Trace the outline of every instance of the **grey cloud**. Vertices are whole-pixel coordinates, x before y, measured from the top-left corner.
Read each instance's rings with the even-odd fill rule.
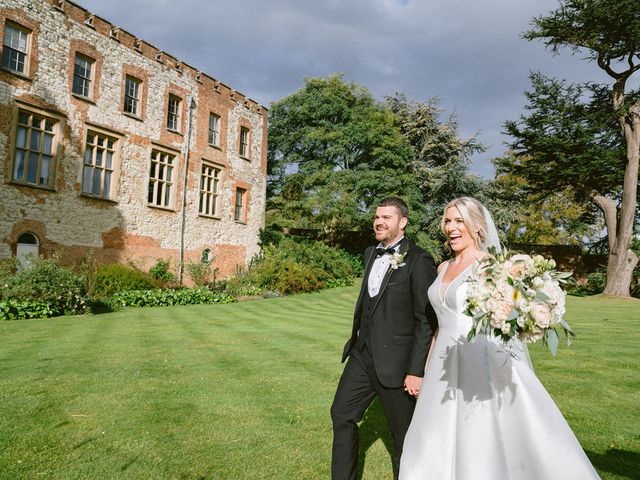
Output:
[[[302,87],[304,77],[341,72],[347,79],[366,86],[379,99],[398,91],[418,101],[437,95],[448,112],[456,111],[462,135],[469,136],[479,131],[479,139],[489,147],[488,152],[475,156],[472,171],[489,177],[494,173],[489,159],[503,154],[505,138],[500,134],[504,120],[517,118],[524,103],[522,92],[528,88],[528,73],[533,70],[572,80],[607,80],[596,67],[568,53],[553,58],[540,42],[526,42],[519,37],[530,25],[531,19],[557,7],[557,0],[359,0],[270,0],[183,0],[179,2],[164,0],[78,0],[82,6],[230,85],[267,106]]]

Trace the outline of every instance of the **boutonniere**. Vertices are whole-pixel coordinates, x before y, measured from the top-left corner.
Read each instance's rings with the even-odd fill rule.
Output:
[[[392,254],[390,261],[390,269],[395,270],[406,265],[404,261],[405,258],[407,254],[407,251],[403,252],[405,253],[401,253],[397,252]]]

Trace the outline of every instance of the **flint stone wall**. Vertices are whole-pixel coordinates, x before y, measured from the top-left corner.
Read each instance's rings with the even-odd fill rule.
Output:
[[[4,0],[0,13],[1,29],[8,20],[31,28],[30,73],[25,77],[0,69],[0,258],[15,255],[17,237],[26,232],[34,233],[40,241],[40,252],[46,256],[56,252],[65,262],[79,261],[90,252],[103,261],[132,261],[141,268],[149,268],[158,258],[171,259],[175,268],[179,257],[182,200],[186,199],[184,222],[184,253],[186,261],[198,261],[204,249],[212,249],[219,275],[228,277],[258,252],[258,233],[264,222],[266,186],[266,109],[213,78],[178,60],[70,2],[48,1]],[[58,138],[53,190],[12,183],[12,144],[15,140],[17,110],[22,105],[38,107],[61,117],[62,133]],[[87,130],[97,128],[118,138],[119,162],[116,191],[111,202],[82,195],[83,154]],[[167,209],[150,207],[146,204],[151,148],[159,148],[175,153],[173,208]],[[203,161],[213,163],[222,170],[218,201],[218,218],[202,217],[198,213],[200,176]],[[89,54],[94,60],[94,90],[90,102],[71,94],[74,52]],[[123,112],[123,93],[125,73],[131,72],[143,80],[142,107],[143,119],[133,118]],[[180,134],[166,129],[168,93],[180,96],[182,109]],[[235,187],[247,189],[246,222],[234,221]],[[220,147],[209,146],[207,138],[210,112],[221,117]],[[238,155],[240,124],[250,129],[250,155],[248,160]],[[193,98],[191,134],[187,132],[187,110],[189,95]],[[184,168],[187,167],[186,194],[183,198]],[[189,147],[188,163],[184,158]]]

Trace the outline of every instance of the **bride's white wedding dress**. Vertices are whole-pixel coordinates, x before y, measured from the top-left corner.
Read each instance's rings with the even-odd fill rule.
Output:
[[[531,369],[527,353],[514,345],[507,349],[499,340],[480,335],[468,343],[466,338],[471,325],[471,318],[463,314],[467,288],[466,280],[471,272],[469,267],[443,289],[441,288],[446,265],[429,290],[429,299],[438,317],[439,333],[430,354],[414,415],[405,439],[400,468],[400,480],[586,480],[599,478],[573,433],[555,404]]]

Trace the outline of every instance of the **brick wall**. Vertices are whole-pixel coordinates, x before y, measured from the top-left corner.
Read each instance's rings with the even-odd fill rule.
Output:
[[[0,10],[0,39],[7,25],[16,25],[28,33],[27,64],[23,72],[0,68],[0,258],[15,255],[17,236],[29,231],[38,237],[41,253],[48,255],[57,252],[66,262],[78,261],[91,250],[104,261],[131,261],[145,270],[159,258],[171,258],[176,267],[182,244],[186,261],[197,261],[205,248],[211,249],[221,276],[228,276],[258,252],[258,233],[264,222],[266,182],[266,147],[267,109],[219,81],[68,1],[3,0]],[[20,146],[18,117],[21,110],[55,122],[53,161],[49,183],[40,186],[16,178],[16,147]],[[84,180],[88,138],[93,132],[115,141],[110,196],[107,200],[85,191],[92,186]],[[168,207],[149,206],[148,198],[151,158],[153,150],[174,157]],[[202,163],[219,168],[218,192],[215,216],[202,216],[199,210]],[[73,93],[74,59],[79,55],[92,61],[91,83],[86,96]],[[138,113],[134,116],[124,111],[124,88],[127,75],[140,81]],[[180,101],[180,117],[174,130],[167,129],[167,110],[170,95]],[[243,222],[234,220],[236,186],[246,190]],[[218,145],[209,145],[209,116],[213,113],[220,118]],[[249,155],[239,156],[240,126],[250,129]],[[190,95],[193,99],[191,113],[188,104]],[[191,133],[187,131],[191,114]]]

